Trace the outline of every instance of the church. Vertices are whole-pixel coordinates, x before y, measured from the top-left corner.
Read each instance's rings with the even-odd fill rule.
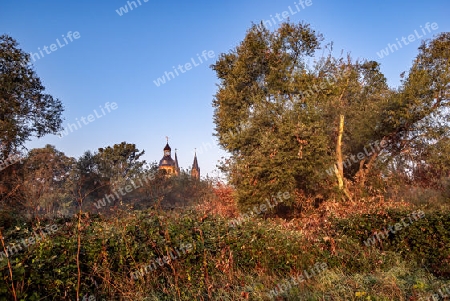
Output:
[[[178,176],[180,173],[180,168],[178,162],[177,154],[175,149],[174,160],[171,156],[171,148],[168,143],[168,137],[167,142],[163,150],[164,155],[162,159],[160,160],[159,165],[159,170],[164,170],[168,176]],[[200,179],[200,169],[198,163],[197,157],[195,152],[192,168],[190,173],[192,177],[198,180]]]

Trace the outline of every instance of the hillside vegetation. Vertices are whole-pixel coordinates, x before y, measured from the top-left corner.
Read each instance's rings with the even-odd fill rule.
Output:
[[[367,246],[367,240],[375,233],[408,217],[415,210],[413,205],[400,202],[380,202],[373,199],[365,201],[363,210],[360,204],[346,205],[335,202],[325,202],[312,212],[301,217],[289,220],[274,218],[251,217],[235,227],[230,227],[230,217],[238,217],[231,201],[232,190],[223,186],[211,187],[213,194],[202,203],[183,209],[165,210],[155,207],[139,210],[118,206],[114,208],[115,216],[83,213],[79,216],[51,220],[41,219],[40,226],[57,224],[58,231],[1,261],[2,276],[7,281],[0,283],[0,295],[6,301],[11,293],[8,263],[13,273],[13,280],[18,300],[74,300],[80,275],[80,296],[95,296],[96,300],[337,300],[419,300],[429,296],[450,283],[450,214],[431,208],[424,207],[422,217],[396,233],[377,240],[375,244]],[[36,225],[17,221],[5,234],[10,242],[29,238]],[[77,260],[80,264],[79,274],[77,268]]]

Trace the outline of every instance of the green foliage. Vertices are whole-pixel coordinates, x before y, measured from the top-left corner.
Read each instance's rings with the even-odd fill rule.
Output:
[[[391,251],[402,255],[405,259],[419,262],[424,265],[437,276],[450,277],[450,214],[438,212],[428,212],[423,218],[418,220],[394,234],[391,231],[388,238],[377,242],[376,246],[368,248],[378,248],[384,251]],[[383,215],[369,215],[359,216],[349,219],[335,221],[336,231],[337,235],[342,235],[358,241],[362,247],[364,242],[376,232],[384,231],[390,225],[392,226],[404,219],[409,223],[407,216],[412,212],[402,211],[389,211]]]
[[[71,181],[67,188],[76,204],[87,210],[93,209],[92,203],[104,197],[108,194],[118,193],[119,188],[123,190],[127,185],[132,184],[132,181],[140,177],[144,177],[145,171],[143,167],[146,162],[139,160],[145,151],[139,151],[134,144],[123,142],[112,147],[99,148],[98,152],[94,153],[87,151],[79,158],[71,170],[70,177]],[[122,194],[118,195],[122,200]]]
[[[346,58],[334,58],[331,54],[317,59],[313,65],[308,65],[307,60],[321,47],[322,37],[307,24],[282,23],[278,29],[270,31],[262,25],[254,25],[248,30],[244,39],[235,49],[220,55],[218,61],[212,66],[220,82],[218,89],[213,101],[215,129],[220,145],[232,155],[222,166],[222,170],[228,173],[231,184],[235,186],[238,204],[244,209],[254,205],[278,191],[284,191],[308,197],[333,193],[332,186],[344,177],[343,184],[356,181],[361,192],[370,193],[382,191],[387,183],[395,179],[428,187],[437,187],[443,177],[448,176],[449,99],[449,87],[450,33],[442,33],[432,40],[423,43],[409,73],[398,90],[389,88],[377,62],[364,60],[353,61],[350,56]],[[343,127],[342,145],[337,143],[340,120],[344,120]],[[336,176],[333,169],[343,163],[343,169]],[[365,188],[365,183],[372,183],[374,187]],[[288,206],[299,199],[293,198]],[[344,188],[347,198],[350,193]]]
[[[129,178],[135,176],[142,171],[142,168],[146,161],[139,161],[140,157],[146,152],[137,149],[135,144],[131,144],[123,142],[112,147],[100,148],[93,158],[98,167],[99,174],[103,177],[109,178],[112,186],[115,187],[121,185]]]
[[[292,192],[296,189],[302,189],[308,192],[318,190],[315,184],[321,177],[320,172],[325,169],[328,156],[323,130],[325,123],[318,112],[313,99],[302,100],[303,90],[308,90],[312,78],[305,66],[305,59],[313,54],[319,47],[322,37],[306,24],[281,24],[277,31],[271,33],[261,25],[253,25],[240,45],[227,54],[222,54],[213,68],[221,82],[213,103],[215,110],[214,116],[219,144],[232,155],[228,165],[223,167],[230,175],[230,181],[237,189],[238,203],[244,207],[249,207],[274,194],[286,191]]]
[[[34,149],[30,151],[24,161],[22,168],[23,176],[22,191],[24,202],[26,209],[21,213],[30,216],[36,215],[45,216],[66,215],[71,204],[71,199],[67,189],[71,171],[75,163],[75,159],[65,156],[65,154],[57,150],[54,146],[46,145],[46,148]]]
[[[300,273],[318,262],[324,262],[329,267],[327,271],[301,285],[295,286],[282,296],[290,299],[319,300],[325,296],[338,300],[359,300],[361,296],[370,296],[375,300],[406,300],[407,295],[416,294],[425,295],[439,286],[431,274],[427,274],[426,269],[448,279],[449,222],[450,218],[448,214],[430,212],[423,218],[384,241],[382,245],[367,248],[362,242],[375,230],[381,230],[384,226],[397,222],[411,212],[390,211],[383,215],[356,216],[349,219],[332,221],[334,232],[323,229],[323,238],[320,233],[313,239],[308,239],[298,230],[286,230],[285,224],[275,220],[251,219],[237,227],[230,229],[228,220],[215,216],[203,216],[193,211],[169,211],[148,210],[117,214],[121,217],[105,219],[90,215],[82,215],[81,244],[81,295],[95,295],[97,299],[115,300],[126,296],[135,300],[150,296],[156,300],[181,300],[216,299],[238,300],[245,294],[249,294],[250,300],[268,300],[266,294],[284,279]],[[57,220],[59,230],[51,237],[11,257],[15,285],[21,299],[32,300],[42,298],[49,300],[68,300],[74,298],[77,280],[76,253],[76,219]],[[130,274],[187,243],[192,243],[192,250],[144,275],[135,281]],[[9,276],[6,261],[0,264],[0,276],[8,281],[0,282],[0,299],[10,294]],[[7,241],[25,238],[29,235],[25,230],[31,225],[22,225],[20,229],[12,229],[5,234]]]
[[[388,129],[385,136],[390,140],[389,147],[386,151],[389,155],[389,170],[397,175],[404,177],[407,182],[426,187],[436,187],[443,176],[448,176],[448,154],[449,146],[448,139],[450,135],[449,116],[448,112],[450,105],[450,50],[450,32],[438,34],[433,40],[424,41],[419,48],[419,52],[401,86],[398,92],[391,97],[382,118],[381,127]]]
[[[18,43],[12,38],[6,35],[0,35],[0,132],[2,151],[0,155],[0,159],[4,159],[11,153],[21,148],[30,137],[34,135],[40,137],[51,133],[56,134],[61,128],[62,121],[61,116],[63,109],[61,101],[44,92],[45,88],[31,66],[29,54],[18,48]]]

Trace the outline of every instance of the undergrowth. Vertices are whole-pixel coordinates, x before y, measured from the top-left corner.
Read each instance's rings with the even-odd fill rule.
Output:
[[[114,217],[107,218],[84,214],[82,218],[80,261],[81,265],[81,296],[93,295],[100,300],[270,300],[270,292],[276,290],[286,279],[310,269],[316,263],[326,263],[327,269],[314,277],[290,288],[277,295],[276,300],[416,300],[420,297],[426,297],[448,281],[450,268],[450,213],[427,212],[425,217],[379,244],[368,247],[363,243],[373,232],[398,221],[411,211],[389,210],[381,215],[357,215],[350,218],[335,218],[329,221],[330,228],[316,229],[315,240],[297,230],[286,230],[281,219],[252,218],[235,228],[229,227],[229,218],[188,209],[180,211],[166,211],[149,209],[142,211],[120,212]],[[58,220],[59,231],[9,258],[12,266],[14,284],[19,300],[74,300],[77,280],[76,257],[76,216],[72,219]],[[6,259],[0,262],[1,276],[6,281],[0,282],[0,300],[9,300],[11,286]],[[135,280],[131,274],[158,259],[175,254],[179,251],[177,258],[166,262]],[[24,231],[30,224],[6,232],[5,242],[16,241],[29,236],[31,229]],[[192,248],[184,253],[180,252],[180,245],[191,243]]]

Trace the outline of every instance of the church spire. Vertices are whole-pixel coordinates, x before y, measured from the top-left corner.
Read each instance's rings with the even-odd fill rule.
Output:
[[[177,156],[177,149],[175,149],[175,171],[176,175],[179,175],[180,171],[180,169]]]
[[[194,159],[191,172],[191,175],[193,178],[200,179],[200,169],[198,163],[198,162],[196,154],[196,149],[195,152]]]
[[[163,150],[164,150],[164,156],[169,156],[170,158],[171,154],[171,148],[168,143],[168,138],[166,135],[166,141],[167,141],[166,145]]]

